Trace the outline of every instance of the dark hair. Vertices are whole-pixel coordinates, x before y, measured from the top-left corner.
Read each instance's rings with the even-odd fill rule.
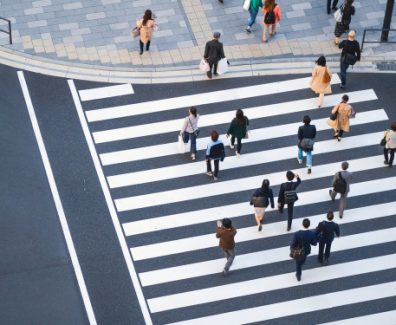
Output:
[[[231,228],[232,226],[232,221],[228,218],[224,218],[222,221],[222,223],[223,227],[227,228]]]
[[[347,170],[349,166],[349,163],[345,161],[346,162],[342,162],[341,166],[342,170]]]
[[[346,0],[345,2],[344,9],[349,9],[351,8],[354,1],[355,0]]]
[[[321,56],[317,59],[316,64],[324,67],[326,66],[326,59],[323,55]]]
[[[286,176],[289,181],[290,181],[294,179],[295,175],[292,171],[287,171]]]
[[[310,220],[308,218],[304,218],[302,224],[304,228],[309,228],[310,224]]]
[[[268,179],[264,179],[262,183],[261,190],[262,193],[264,194],[268,193],[270,183]]]
[[[197,110],[195,106],[191,106],[189,109],[189,112],[193,115],[195,116],[193,117],[197,117]]]
[[[236,124],[240,126],[244,125],[246,124],[244,114],[242,110],[243,109],[238,109],[236,112],[236,118],[235,116],[236,122]]]
[[[142,25],[146,25],[146,24],[148,20],[152,20],[152,11],[148,9],[147,9],[144,14],[143,19]]]
[[[307,125],[310,124],[311,120],[311,118],[307,115],[306,114],[303,118],[303,123]]]
[[[390,128],[393,130],[391,131],[396,131],[396,122],[393,122],[390,126]]]
[[[327,214],[327,218],[329,221],[333,220],[334,216],[334,214],[332,210],[329,210]]]
[[[274,9],[275,5],[275,0],[265,0],[264,3],[264,7],[267,12],[268,10],[271,11]]]
[[[342,101],[346,103],[347,101],[348,103],[349,97],[349,96],[345,94],[345,95],[342,96]]]
[[[211,135],[211,140],[213,141],[217,141],[219,137],[219,133],[215,130],[212,130]]]

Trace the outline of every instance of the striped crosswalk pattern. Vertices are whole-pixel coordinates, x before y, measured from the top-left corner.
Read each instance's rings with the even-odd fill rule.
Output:
[[[130,84],[78,90],[73,82],[69,83],[81,121],[98,173],[142,309],[147,311],[145,322],[156,324],[240,324],[268,322],[274,324],[394,324],[396,309],[396,175],[391,168],[384,168],[382,150],[378,143],[389,123],[388,115],[375,91],[369,87],[348,92],[350,102],[358,113],[351,121],[351,131],[339,142],[334,140],[326,122],[332,107],[340,101],[342,93],[325,96],[325,108],[317,108],[316,99],[308,89],[309,78],[305,77],[241,87],[194,93],[148,101],[134,102],[134,91]],[[330,266],[322,267],[316,261],[317,248],[313,248],[304,268],[302,282],[296,282],[294,266],[288,255],[292,233],[300,228],[302,218],[309,217],[313,228],[323,220],[328,209],[335,210],[336,220],[341,226],[342,236],[334,241]],[[268,207],[262,233],[257,231],[249,198],[264,178],[269,178],[276,197],[288,169],[300,173],[302,180],[291,233],[286,231],[285,216]],[[228,144],[225,131],[237,108],[242,108],[250,120],[250,138],[244,140],[241,159],[227,146],[227,157],[220,165],[220,182],[215,182],[205,174],[204,153],[211,129],[219,130],[223,141]],[[188,154],[179,154],[176,139],[187,109],[191,105],[199,106],[201,134],[197,142],[197,161],[191,161]],[[230,217],[237,228],[237,255],[228,277],[222,277],[221,271],[225,261],[214,234],[215,220]],[[318,133],[315,145],[313,173],[309,175],[297,161],[296,132],[305,114],[310,115]],[[349,162],[353,177],[344,218],[338,219],[338,202],[331,202],[328,192],[333,176],[345,159]],[[332,84],[339,83],[338,75],[333,75]]]

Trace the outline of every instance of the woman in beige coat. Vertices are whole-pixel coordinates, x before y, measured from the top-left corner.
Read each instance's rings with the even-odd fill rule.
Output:
[[[140,49],[140,53],[138,54],[142,55],[143,53],[143,48],[145,43],[146,47],[146,51],[149,51],[150,44],[153,32],[153,31],[156,27],[156,24],[152,17],[152,11],[148,9],[147,11],[146,9],[144,16],[136,22],[136,27],[140,29],[140,37],[139,41]]]
[[[326,65],[326,59],[324,56],[320,56],[316,62],[316,66],[313,70],[311,79],[310,84],[311,89],[316,93],[319,94],[318,101],[318,107],[320,108],[323,104],[324,94],[332,94],[330,83],[331,79],[331,73],[330,69]]]
[[[336,105],[332,110],[330,114],[338,114],[334,121],[330,119],[327,121],[328,125],[332,127],[335,131],[334,136],[338,141],[341,141],[341,138],[344,132],[349,132],[350,126],[349,120],[352,114],[352,107],[347,103],[349,99],[348,95],[343,95],[341,103]]]

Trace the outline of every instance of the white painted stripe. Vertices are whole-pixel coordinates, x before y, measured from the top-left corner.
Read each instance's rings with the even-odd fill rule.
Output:
[[[73,80],[68,80],[69,87],[71,91],[72,96],[87,143],[103,192],[118,239],[134,288],[139,304],[141,310],[146,324],[151,325],[152,323],[151,316],[149,312],[135,268],[131,258],[125,238],[122,231],[121,225],[116,212],[111,196],[109,188],[107,186],[105,177],[103,173],[93,140],[90,133],[78,95],[76,88],[74,84]]]
[[[235,188],[239,191],[250,190],[257,188],[258,184],[261,184],[263,177],[268,178],[272,185],[279,184],[285,180],[285,171],[262,175],[249,177],[214,183],[212,177],[209,184],[193,186],[160,192],[153,192],[148,194],[116,199],[115,204],[119,212],[148,207],[192,200],[235,192]],[[354,160],[350,164],[351,170],[356,171],[368,170],[383,167],[383,156],[373,156]],[[315,179],[328,176],[340,168],[340,162],[336,162],[329,164],[314,166],[313,173],[307,176],[308,179]],[[281,148],[274,150],[270,157],[276,157],[280,160],[290,158],[290,149],[286,150]],[[306,168],[301,168],[294,171],[303,176],[306,172]],[[384,132],[379,132],[375,138],[381,138]],[[333,140],[333,145],[340,144]],[[347,143],[347,138],[341,142]],[[328,149],[329,153],[335,150]],[[209,177],[204,175],[201,177],[207,177],[209,182]],[[263,163],[266,161],[263,156]],[[353,141],[350,137],[348,141]],[[331,143],[328,148],[331,148]]]
[[[88,101],[107,98],[119,96],[128,95],[134,94],[134,92],[131,84],[121,84],[119,85],[109,86],[89,89],[83,90],[79,90],[78,92],[80,96],[81,101]]]
[[[185,238],[164,242],[131,248],[131,252],[135,261],[174,254],[217,246],[218,242],[213,234],[208,234],[199,236]],[[395,188],[396,177],[388,178],[352,184],[348,197],[352,197],[385,191],[394,190]],[[323,189],[321,190],[316,190],[299,193],[299,205],[304,205],[329,201],[328,189]],[[252,209],[248,202],[245,202],[228,206],[228,208],[232,207],[240,213],[244,212],[246,213],[239,215],[244,215],[252,214]],[[251,231],[251,236],[243,236],[243,234],[240,230],[237,237],[237,241],[240,242],[253,239],[255,235]],[[227,207],[218,207],[221,209]],[[266,235],[261,235],[260,238],[264,236]]]
[[[125,127],[101,131],[93,132],[95,143],[101,143],[129,139],[158,134],[179,131],[182,125],[183,120],[177,119],[154,123]],[[272,116],[300,112],[310,110],[317,110],[317,98],[312,98],[308,99],[298,100],[270,105],[248,108],[244,108],[244,113],[251,120]],[[200,116],[199,125],[201,128],[225,123],[229,123],[235,114],[234,109],[226,112],[210,114]],[[377,97],[372,89],[348,93],[350,97],[349,103],[354,103],[377,99]],[[326,96],[326,106],[334,106],[340,102],[340,94]]]
[[[203,161],[197,161],[184,164],[170,166],[153,169],[149,169],[142,171],[109,176],[107,178],[110,188],[116,188],[152,182],[165,180],[194,175],[202,174]],[[293,146],[245,154],[243,154],[239,160],[232,156],[227,158],[221,164],[221,170],[225,170],[234,168],[238,168],[288,159],[296,157],[296,145]],[[380,132],[349,137],[340,143],[333,140],[335,139],[316,142],[315,145],[314,155],[331,152],[356,148],[378,144],[378,136],[381,138]],[[377,114],[378,118],[382,114]],[[387,121],[387,118],[382,119]]]
[[[125,236],[131,236],[159,230],[170,229],[178,227],[182,227],[216,220],[226,218],[230,218],[251,214],[252,208],[245,205],[245,203],[240,203],[222,207],[218,207],[200,210],[188,211],[170,215],[149,219],[135,221],[124,223],[123,225]],[[358,163],[359,159],[349,161],[352,166]],[[274,178],[270,175],[267,175],[271,180]],[[381,156],[377,156],[380,162]],[[369,163],[366,159],[365,163]],[[266,211],[270,211],[269,207]],[[301,170],[296,171],[300,172]]]
[[[87,317],[91,325],[95,325],[97,324],[95,316],[89,296],[78,258],[65,214],[52,170],[48,155],[45,146],[34,109],[24,75],[22,70],[17,72],[17,73],[31,122],[45,170],[50,188],[58,215],[59,219],[71,260],[81,294],[85,309],[87,313]]]
[[[140,279],[143,286],[153,285],[197,277],[218,273],[224,264],[224,257],[219,259],[211,260],[144,272],[139,274]],[[340,238],[334,241],[332,247],[332,252],[389,242],[396,241],[396,228],[390,228],[381,230],[367,232]],[[284,247],[240,255],[235,260],[232,266],[232,270],[237,270],[287,260],[289,247]],[[348,212],[348,218],[344,220],[340,220],[339,224],[345,224],[358,221],[375,219],[394,214],[396,206],[394,202],[388,208],[394,210],[386,212],[378,210],[382,207],[369,206],[367,211],[363,208],[354,209]],[[265,235],[258,234],[257,227],[251,227],[238,230],[238,240],[241,231],[244,241],[267,238],[285,234],[285,221],[264,225]],[[312,226],[315,226],[324,219],[323,214],[309,217]],[[298,225],[302,220],[297,220]],[[251,238],[246,238],[248,234]]]
[[[322,323],[319,325],[368,325],[372,324],[385,325],[395,325],[396,321],[396,310],[392,310],[390,311],[362,316],[357,317],[353,318],[345,319],[338,321]]]
[[[324,268],[320,267],[314,269],[304,270],[301,283],[295,280],[295,272],[234,283],[213,287],[153,298],[147,300],[150,310],[153,313],[207,303],[249,295],[284,289],[301,285],[315,283],[332,279],[338,279],[350,276],[355,276],[378,271],[391,269],[396,267],[396,254],[382,256],[350,262],[331,265]]]
[[[322,310],[331,310],[337,307],[391,297],[396,296],[396,281],[374,285],[319,295],[293,300],[285,301],[268,305],[234,311],[226,313],[181,321],[173,324],[188,325],[217,324],[223,324],[236,325],[241,323],[241,321],[245,324],[257,322],[306,313]],[[333,278],[331,273],[326,280]]]
[[[303,89],[307,88],[311,77],[307,77],[296,79],[250,86],[228,89],[224,90],[184,96],[151,101],[115,107],[105,108],[87,111],[86,113],[88,121],[91,122],[137,115],[158,112],[162,112],[189,106],[194,106],[221,102],[225,99],[230,101],[252,97],[255,97]],[[333,74],[331,83],[336,84],[341,82],[337,74]]]

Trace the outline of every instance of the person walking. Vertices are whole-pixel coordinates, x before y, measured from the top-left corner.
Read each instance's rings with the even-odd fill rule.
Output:
[[[340,60],[340,75],[341,81],[340,88],[344,88],[346,86],[347,76],[347,71],[350,65],[354,65],[358,61],[360,61],[361,55],[360,47],[359,42],[355,40],[355,31],[350,31],[348,34],[348,39],[343,41],[339,44],[339,48],[342,49]]]
[[[271,202],[271,208],[274,208],[274,199],[272,189],[269,188],[270,183],[268,179],[264,179],[261,188],[256,189],[253,194],[251,198],[250,204],[254,206],[255,219],[258,227],[258,231],[262,231],[262,225],[264,218],[265,210]]]
[[[207,175],[211,177],[213,176],[214,182],[218,180],[219,165],[219,161],[223,161],[225,157],[225,151],[223,142],[219,139],[219,133],[215,130],[214,129],[211,133],[211,140],[207,146],[206,153],[206,158],[207,170],[206,175]],[[214,166],[214,172],[212,172],[211,164],[211,160],[213,160]]]
[[[352,173],[346,170],[350,167],[348,162],[342,162],[341,167],[341,171],[334,174],[333,181],[333,189],[328,190],[332,201],[334,201],[337,193],[340,193],[339,212],[339,218],[343,218],[344,211],[346,207],[346,199],[348,194],[350,190],[350,182],[351,184]]]
[[[314,140],[316,136],[316,129],[315,125],[310,125],[311,119],[308,115],[305,115],[303,120],[304,125],[300,126],[298,130],[298,155],[297,159],[299,164],[302,164],[303,160],[303,152],[305,152],[307,157],[306,162],[307,169],[308,174],[311,174],[312,162],[312,153],[314,145]]]
[[[232,222],[229,218],[225,218],[221,221],[217,221],[216,237],[220,239],[219,242],[219,246],[223,249],[226,259],[227,260],[222,273],[225,277],[229,271],[235,257],[235,240],[234,238],[237,232],[237,230],[232,226]]]
[[[330,84],[331,80],[331,73],[330,69],[326,66],[326,59],[324,56],[320,56],[316,62],[316,64],[312,72],[312,77],[310,83],[310,87],[315,93],[319,94],[318,101],[318,106],[319,108],[323,105],[324,95],[332,93]]]
[[[302,267],[306,261],[306,257],[311,253],[311,245],[316,246],[317,244],[317,238],[316,233],[308,229],[310,226],[310,221],[307,217],[302,221],[303,229],[296,232],[293,237],[290,247],[290,249],[297,247],[303,248],[302,255],[295,259],[296,265],[296,275],[297,281],[301,281]]]
[[[183,140],[186,144],[190,139],[190,155],[192,160],[196,160],[196,141],[197,137],[199,134],[198,122],[199,118],[196,107],[193,106],[189,108],[189,114],[184,120],[182,128],[180,131],[180,134],[183,138]]]
[[[152,11],[148,9],[147,9],[144,14],[143,18],[139,19],[136,23],[136,27],[140,29],[140,40],[139,38],[140,53],[138,54],[142,55],[143,54],[144,44],[147,52],[149,50],[154,29],[157,27],[156,23],[152,17]]]
[[[224,49],[223,50],[223,45],[219,40],[220,36],[221,36],[220,32],[214,32],[213,34],[213,38],[212,40],[207,42],[205,48],[204,55],[204,59],[208,62],[210,70],[207,73],[207,77],[212,80],[212,73],[213,71],[213,75],[217,75],[217,64],[219,60],[225,58]]]
[[[242,139],[246,137],[248,130],[249,121],[247,117],[246,117],[241,109],[236,110],[236,116],[231,122],[229,126],[226,134],[227,138],[231,135],[230,146],[231,149],[234,149],[235,139],[237,140],[236,157],[240,159],[240,155],[242,146]]]
[[[338,10],[337,9],[338,0],[327,0],[327,14],[330,14],[331,13],[330,9],[332,9],[334,11]],[[331,3],[332,1],[332,5]]]
[[[340,42],[340,38],[343,34],[349,30],[349,26],[351,22],[351,16],[355,14],[355,7],[352,5],[354,0],[346,0],[342,6],[341,5],[340,9],[342,12],[342,17],[340,22],[336,22],[334,34],[335,34],[335,45],[338,45]]]
[[[329,261],[331,246],[335,236],[340,237],[340,229],[337,223],[333,222],[334,216],[333,210],[327,213],[327,221],[323,221],[319,223],[316,229],[317,234],[319,239],[319,243],[318,260],[322,265],[328,265]]]
[[[334,133],[333,137],[337,139],[337,141],[341,141],[342,135],[343,137],[344,132],[350,132],[350,120],[349,120],[352,115],[352,107],[348,104],[349,96],[345,94],[342,98],[342,103],[335,105],[331,112],[332,116],[334,116],[327,120],[327,124],[334,129]]]
[[[275,35],[276,31],[276,25],[281,19],[281,12],[280,7],[276,2],[275,4],[275,0],[265,0],[264,3],[263,11],[264,15],[263,28],[262,40],[265,44],[266,43],[268,39],[268,34],[270,37]]]
[[[263,7],[263,1],[261,0],[251,0],[250,3],[249,9],[248,11],[250,16],[249,17],[247,24],[246,32],[249,33],[251,33],[251,28],[255,22],[256,20],[257,15],[260,9],[260,7]]]
[[[384,164],[388,166],[388,167],[392,167],[395,153],[396,149],[396,122],[393,122],[390,127],[390,130],[386,132],[385,138],[384,155],[385,161],[384,159]]]
[[[293,218],[293,214],[294,202],[298,200],[298,197],[296,193],[296,188],[300,185],[301,181],[300,177],[296,174],[291,171],[287,171],[286,174],[287,182],[281,184],[278,197],[278,209],[280,213],[283,213],[284,205],[287,204],[288,214],[287,227],[287,231],[290,231],[292,223]],[[296,182],[292,181],[296,178]]]

